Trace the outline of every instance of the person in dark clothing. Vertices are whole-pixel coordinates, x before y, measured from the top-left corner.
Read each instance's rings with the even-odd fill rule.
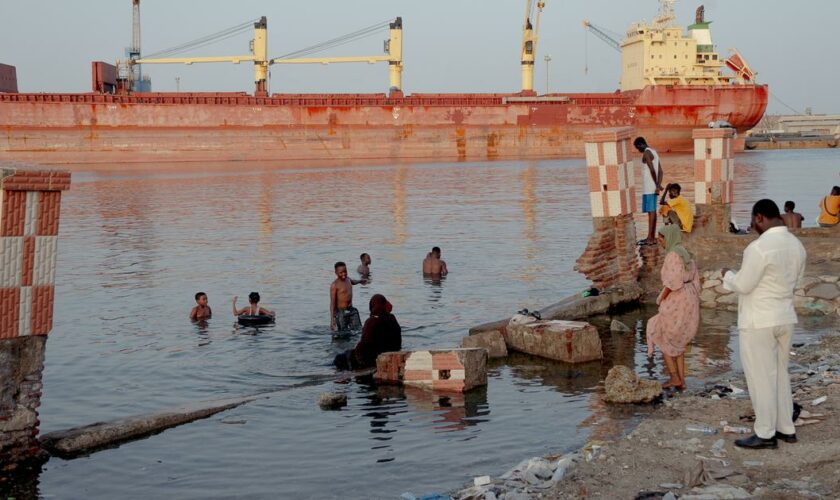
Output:
[[[383,295],[377,294],[371,297],[369,305],[370,311],[370,316],[364,324],[361,338],[355,348],[347,351],[336,356],[334,363],[338,369],[361,369],[376,366],[376,359],[379,354],[386,352],[392,352],[401,350],[401,328],[397,320],[391,312],[392,306]]]

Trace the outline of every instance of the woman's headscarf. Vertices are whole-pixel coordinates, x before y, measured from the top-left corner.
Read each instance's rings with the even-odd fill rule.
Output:
[[[666,252],[674,252],[678,254],[683,261],[685,268],[688,269],[691,261],[691,257],[689,253],[682,244],[681,239],[681,229],[676,224],[668,224],[659,229],[658,233],[662,235],[665,239],[665,248]]]
[[[369,304],[370,312],[372,316],[378,316],[390,312],[390,304],[385,297],[381,294],[376,294],[371,297]]]

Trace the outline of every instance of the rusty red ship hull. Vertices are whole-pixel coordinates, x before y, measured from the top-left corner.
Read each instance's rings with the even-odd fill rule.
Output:
[[[256,97],[242,93],[155,93],[120,95],[97,93],[60,94],[0,93],[0,158],[54,164],[182,161],[281,160],[375,160],[433,161],[578,157],[583,155],[582,136],[585,131],[601,127],[632,126],[660,151],[692,151],[691,129],[706,127],[712,121],[725,120],[744,133],[763,117],[768,97],[767,85],[725,85],[717,86],[651,86],[639,91],[607,93],[559,94],[528,98],[517,94],[415,94],[403,97],[389,97],[384,94],[275,94],[269,97]]]

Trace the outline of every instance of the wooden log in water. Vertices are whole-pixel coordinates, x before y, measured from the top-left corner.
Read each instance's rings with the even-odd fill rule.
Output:
[[[73,458],[106,448],[116,447],[123,443],[147,437],[161,432],[167,429],[197,420],[205,418],[255,400],[255,396],[210,401],[151,414],[132,416],[108,422],[100,422],[70,429],[52,432],[41,436],[41,446],[51,454],[63,458]]]

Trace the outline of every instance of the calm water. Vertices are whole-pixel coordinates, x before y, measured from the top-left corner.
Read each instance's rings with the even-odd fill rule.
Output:
[[[79,171],[63,201],[54,330],[48,343],[41,417],[43,432],[210,399],[279,389],[272,397],[136,442],[72,461],[50,460],[39,477],[16,492],[63,498],[231,497],[340,498],[395,497],[408,490],[420,493],[453,489],[476,475],[499,474],[523,458],[578,447],[588,439],[615,435],[636,410],[607,409],[597,388],[611,365],[620,361],[656,377],[661,369],[645,359],[643,337],[603,333],[607,360],[574,367],[519,355],[491,367],[488,388],[463,396],[440,396],[422,391],[372,387],[354,380],[334,380],[330,360],[353,343],[333,342],[328,333],[328,290],[334,261],[345,260],[354,271],[361,251],[372,254],[372,283],[355,288],[355,302],[366,319],[367,299],[376,292],[387,295],[402,326],[404,348],[456,346],[471,325],[507,316],[521,307],[541,307],[586,287],[585,280],[571,269],[589,237],[590,219],[582,160],[321,168],[270,167],[240,164],[202,171],[177,165],[152,171]],[[738,157],[736,214],[744,221],[752,201],[763,196],[797,201],[808,222],[815,218],[817,202],[838,179],[839,153],[833,149],[796,152],[752,152]],[[704,326],[688,360],[692,373],[702,375],[725,369],[737,345],[731,314],[704,313]],[[258,331],[233,328],[230,299],[239,294],[241,304],[252,289],[261,292],[264,305],[278,311],[277,325]],[[419,263],[432,245],[439,245],[452,273],[443,282],[424,282]],[[216,317],[204,329],[191,324],[186,318],[198,290],[207,292]],[[663,157],[668,181],[681,181],[691,197],[691,158]],[[323,412],[316,406],[318,395],[326,390],[347,393],[350,404],[339,412]],[[816,334],[825,324],[805,321],[797,334],[803,339]],[[652,311],[630,311],[622,317],[628,324],[647,317]]]

